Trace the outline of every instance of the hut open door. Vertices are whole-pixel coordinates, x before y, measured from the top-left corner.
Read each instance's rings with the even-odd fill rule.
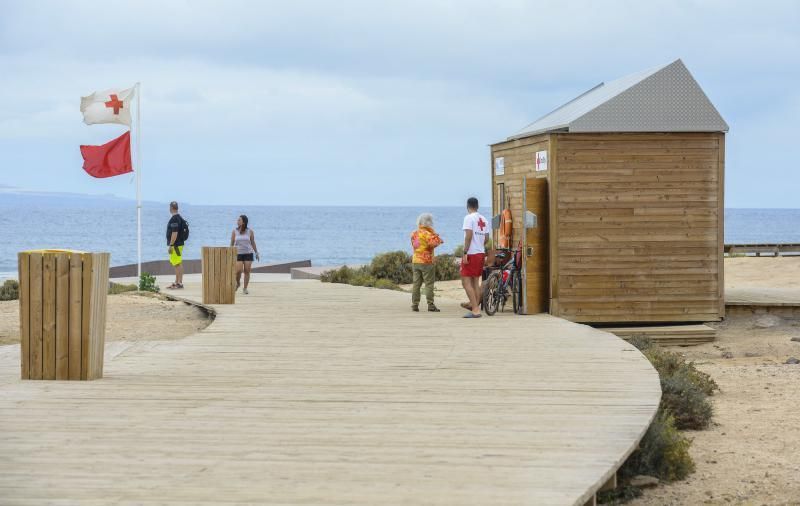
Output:
[[[547,178],[525,178],[525,190],[524,209],[536,216],[534,221],[529,214],[525,224],[525,242],[523,250],[523,263],[524,267],[523,288],[524,311],[526,315],[548,312],[549,290],[549,255],[548,232],[548,183]]]

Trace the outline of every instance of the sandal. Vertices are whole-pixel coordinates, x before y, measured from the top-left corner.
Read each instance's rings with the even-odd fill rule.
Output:
[[[465,309],[471,310],[472,308],[471,304],[468,302],[464,302],[466,303],[461,303],[460,306],[461,307]]]
[[[469,312],[462,317],[465,318],[480,318],[483,316],[480,314],[475,314],[471,312]]]
[[[170,289],[174,289],[183,288],[177,284],[177,283],[173,283],[165,288]]]

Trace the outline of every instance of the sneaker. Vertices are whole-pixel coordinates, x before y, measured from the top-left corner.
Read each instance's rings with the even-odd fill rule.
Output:
[[[247,291],[249,290],[245,288],[242,293],[245,295],[246,295],[250,292]]]
[[[419,312],[419,308],[418,304],[413,304],[411,307],[412,311],[415,312]]]
[[[440,312],[440,310],[433,304],[428,304],[428,311],[431,312]]]

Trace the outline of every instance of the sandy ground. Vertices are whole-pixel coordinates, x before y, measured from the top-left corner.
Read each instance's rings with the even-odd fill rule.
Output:
[[[703,345],[673,349],[682,353],[715,379],[722,390],[712,398],[715,413],[713,426],[707,430],[687,433],[694,440],[690,451],[696,465],[696,472],[686,480],[646,490],[643,496],[629,503],[633,505],[692,505],[697,504],[800,505],[800,408],[797,403],[800,392],[800,365],[785,364],[789,357],[800,358],[800,342],[791,340],[800,337],[800,321],[749,316],[731,318],[714,325],[718,330],[717,341]],[[760,290],[786,290],[786,295],[800,288],[800,257],[753,257],[725,259],[725,290],[749,290],[756,293]]]
[[[690,452],[696,464],[696,472],[686,480],[645,490],[643,496],[629,503],[636,506],[717,504],[766,505],[800,505],[800,365],[785,364],[789,357],[800,358],[800,342],[792,341],[792,337],[800,338],[800,321],[775,319],[770,322],[754,317],[738,317],[716,324],[718,334],[715,342],[692,347],[675,348],[716,380],[721,389],[712,399],[715,413],[713,426],[708,430],[687,432],[693,442]],[[800,301],[800,257],[726,258],[725,290],[757,293],[764,290],[774,294],[792,295],[795,289]],[[436,282],[435,297],[438,305],[456,304],[466,299],[459,281]],[[761,329],[766,323],[774,326]]]
[[[111,341],[164,340],[181,338],[190,335],[207,326],[210,322],[209,318],[199,309],[181,302],[168,301],[158,297],[137,295],[129,293],[108,296],[106,340]],[[1,301],[0,306],[0,345],[19,343],[19,301]]]

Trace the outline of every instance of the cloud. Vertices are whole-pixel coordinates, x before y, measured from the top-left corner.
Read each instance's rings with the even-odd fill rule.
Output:
[[[110,191],[129,192],[128,182],[87,180],[78,170],[77,143],[101,143],[119,132],[119,127],[83,126],[77,106],[79,97],[97,89],[143,82],[144,191],[154,199],[211,202],[358,204],[446,203],[472,193],[489,196],[488,143],[499,140],[595,84],[682,57],[730,125],[728,172],[742,171],[758,153],[786,149],[765,132],[778,130],[791,139],[800,134],[791,115],[780,110],[797,103],[800,74],[800,3],[773,1],[753,9],[745,2],[697,1],[538,2],[416,1],[403,2],[327,1],[291,2],[201,1],[5,2],[0,29],[0,180],[18,186],[83,191],[101,184]],[[736,185],[729,193],[729,205],[743,205],[760,200]],[[772,166],[762,168],[766,180],[785,175]]]

